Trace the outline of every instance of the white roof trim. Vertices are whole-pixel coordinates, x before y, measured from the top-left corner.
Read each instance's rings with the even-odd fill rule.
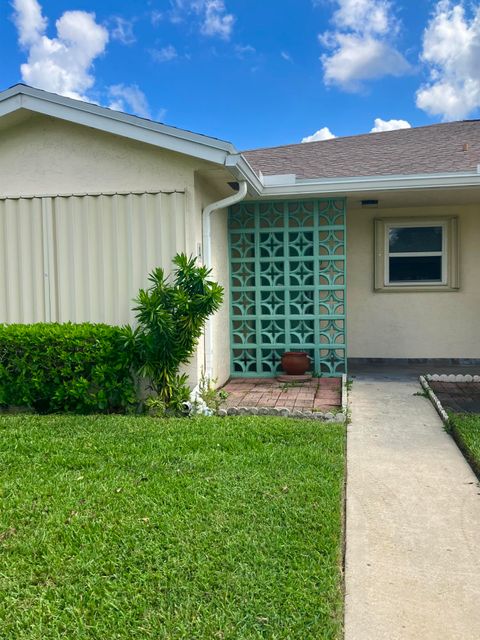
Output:
[[[68,98],[20,84],[0,93],[0,117],[22,110],[43,114],[145,143],[224,166],[237,181],[247,180],[249,195],[258,198],[315,196],[329,195],[345,196],[353,192],[374,192],[416,189],[435,189],[480,186],[480,173],[472,172],[348,177],[346,178],[299,179],[290,174],[274,176],[265,176],[256,173],[246,159],[231,143],[180,129],[85,102]]]
[[[197,158],[224,165],[226,156],[237,151],[231,143],[172,127],[89,103],[68,98],[24,85],[16,85],[0,93],[0,118],[21,109],[57,118],[149,144]]]
[[[352,192],[376,192],[402,190],[435,189],[480,186],[480,175],[475,172],[460,172],[458,173],[441,173],[427,174],[395,175],[316,179],[298,179],[294,185],[289,184],[289,175],[283,185],[277,183],[275,186],[264,186],[260,195],[264,197],[281,196],[328,195],[345,196]]]

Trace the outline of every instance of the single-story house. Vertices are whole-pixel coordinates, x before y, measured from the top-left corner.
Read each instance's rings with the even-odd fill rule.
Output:
[[[480,359],[480,121],[465,121],[240,152],[230,143],[18,84],[0,93],[0,323],[87,321],[120,324],[134,321],[131,302],[152,268],[159,265],[169,270],[174,254],[181,251],[196,255],[213,270],[213,275],[226,289],[225,303],[208,328],[188,371],[194,383],[202,369],[222,383],[231,376],[271,376],[277,373],[282,352],[301,349],[311,354],[315,371],[334,376],[346,371],[348,359]]]

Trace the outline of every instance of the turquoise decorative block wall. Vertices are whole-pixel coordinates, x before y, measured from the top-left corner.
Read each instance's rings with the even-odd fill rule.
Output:
[[[231,270],[231,326],[232,376],[242,377],[273,376],[281,371],[280,364],[281,354],[286,351],[306,351],[312,359],[312,371],[327,376],[336,376],[346,371],[345,295],[346,285],[345,234],[345,200],[320,200],[264,202],[243,202],[231,208],[229,215],[229,239]]]

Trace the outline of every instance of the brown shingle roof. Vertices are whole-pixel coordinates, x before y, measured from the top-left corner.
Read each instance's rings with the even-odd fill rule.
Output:
[[[327,178],[384,175],[399,175],[452,172],[475,171],[480,163],[480,120],[468,120],[393,131],[338,138],[322,141],[251,150],[242,153],[254,169],[266,175],[287,174],[296,174],[298,178]]]

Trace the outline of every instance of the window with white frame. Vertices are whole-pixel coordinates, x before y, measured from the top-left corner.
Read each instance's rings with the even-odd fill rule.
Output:
[[[376,251],[375,268],[375,290],[381,290],[450,290],[458,288],[457,229],[457,222],[455,217],[439,218],[379,219],[375,221],[375,247]]]

